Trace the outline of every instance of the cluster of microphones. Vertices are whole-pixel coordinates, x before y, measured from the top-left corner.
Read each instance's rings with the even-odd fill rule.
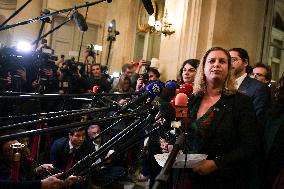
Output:
[[[112,154],[114,156],[124,152],[134,145],[140,142],[151,135],[152,131],[162,130],[171,131],[171,122],[180,122],[182,119],[187,117],[188,104],[188,100],[192,95],[193,89],[191,85],[185,84],[179,86],[176,81],[169,81],[164,84],[158,81],[149,84],[143,93],[138,94],[134,93],[133,95],[138,96],[136,99],[123,106],[119,107],[117,111],[112,116],[108,116],[104,118],[100,118],[96,117],[91,120],[83,122],[74,122],[48,128],[39,129],[6,135],[0,135],[0,141],[2,141],[42,134],[52,133],[78,127],[87,127],[91,124],[99,124],[115,120],[115,122],[101,132],[101,135],[106,133],[118,124],[126,119],[132,119],[131,124],[127,126],[121,131],[114,136],[97,151],[91,153],[75,165],[61,177],[67,177],[71,175],[82,175],[86,174],[98,165],[93,163],[106,151],[110,149],[113,145],[121,144],[119,150]],[[55,121],[59,119],[77,116],[87,115],[98,112],[110,110],[114,108],[112,107],[94,108],[86,109],[79,111],[67,111],[68,114],[64,115],[58,115],[51,117],[43,118],[35,120],[3,126],[0,127],[1,130],[21,128],[39,123],[45,123],[51,121]],[[97,94],[101,96],[106,96],[109,94]],[[144,132],[141,136],[141,132],[148,130]]]

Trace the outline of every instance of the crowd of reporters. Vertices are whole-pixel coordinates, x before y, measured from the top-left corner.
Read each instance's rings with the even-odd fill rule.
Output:
[[[262,64],[257,64],[248,74],[249,58],[247,52],[240,48],[233,48],[228,51],[220,47],[211,49],[204,55],[202,63],[195,59],[186,60],[181,67],[177,84],[194,84],[195,90],[189,114],[191,118],[196,118],[191,123],[195,127],[189,127],[190,132],[190,149],[185,150],[185,153],[192,153],[201,152],[208,153],[209,159],[190,171],[173,171],[173,178],[167,187],[182,188],[225,188],[230,186],[234,188],[276,188],[283,179],[283,161],[280,160],[283,155],[283,143],[280,139],[283,134],[283,75],[273,87],[268,86],[271,79],[271,70]],[[116,92],[123,93],[144,92],[147,85],[152,82],[159,82],[164,85],[159,79],[160,75],[158,69],[151,67],[144,62],[123,64],[119,78],[111,78],[100,64],[93,63],[89,64],[85,62],[81,64],[73,60],[64,60],[63,56],[54,63],[45,64],[38,69],[37,77],[29,76],[28,68],[17,69],[12,77],[10,73],[2,74],[1,91],[52,93],[70,94],[89,93],[111,93]],[[62,171],[67,170],[69,155],[73,153],[73,147],[77,152],[76,157],[78,162],[81,158],[102,145],[102,138],[97,142],[91,141],[92,146],[90,148],[90,139],[100,132],[100,126],[91,125],[87,130],[81,128],[70,130],[68,136],[55,138],[51,148],[51,159],[45,160]],[[80,180],[85,185],[75,187],[86,187],[90,180],[95,183],[106,182],[106,178],[110,180],[117,180],[131,171],[129,164],[133,164],[137,159],[139,152],[134,149],[121,158],[125,163],[119,162],[103,170],[98,170],[89,178],[70,178],[71,182],[67,180],[68,186]],[[150,155],[140,163],[141,168],[139,177],[150,178],[150,187],[154,185],[155,178],[161,169],[153,158],[154,154],[167,151],[172,143],[168,141],[163,141],[161,136],[152,137],[153,143],[149,146]],[[128,104],[133,96],[120,96],[112,99],[122,106]],[[199,108],[209,104],[211,105],[200,115]],[[213,92],[217,92],[215,101],[208,98]],[[263,73],[259,73],[259,67],[265,69]],[[209,64],[214,71],[206,70]],[[43,164],[44,169],[49,170],[48,165]],[[220,127],[213,128],[216,121]],[[220,76],[213,78],[212,73]],[[211,86],[219,84],[217,89]],[[1,144],[1,151],[5,144]],[[158,148],[153,150],[155,144]],[[227,108],[227,113],[222,111]],[[6,176],[11,174],[5,173]]]

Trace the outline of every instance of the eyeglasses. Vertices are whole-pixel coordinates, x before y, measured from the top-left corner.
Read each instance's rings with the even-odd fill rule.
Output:
[[[251,75],[249,75],[253,78],[257,78],[256,79],[260,77],[264,77],[266,76],[260,73],[251,73]]]
[[[232,57],[231,59],[231,63],[233,63],[242,59],[239,58],[237,57]]]

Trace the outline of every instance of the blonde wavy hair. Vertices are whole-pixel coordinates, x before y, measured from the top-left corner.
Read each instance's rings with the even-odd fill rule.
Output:
[[[235,81],[232,73],[231,62],[231,57],[228,51],[221,47],[213,47],[207,51],[203,57],[202,62],[203,63],[200,63],[197,69],[197,72],[195,77],[193,90],[193,94],[197,96],[202,96],[206,91],[206,78],[204,72],[204,66],[206,62],[206,60],[210,52],[215,51],[221,51],[225,53],[227,55],[228,59],[228,74],[226,78],[221,92],[222,94],[231,95],[236,93],[237,91],[235,87],[234,82]]]

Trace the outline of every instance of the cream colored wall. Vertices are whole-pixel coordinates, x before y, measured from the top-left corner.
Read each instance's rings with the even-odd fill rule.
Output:
[[[15,27],[14,30],[13,42],[11,43],[15,44],[19,41],[23,40],[31,43],[32,42],[37,39],[38,34],[40,27],[41,22],[35,22],[33,23]],[[42,9],[42,1],[40,0],[36,0],[38,1],[32,1],[12,20],[16,23],[24,21],[39,16]],[[19,9],[26,1],[27,0],[17,0],[17,8],[15,9]]]
[[[247,50],[250,57],[250,61],[251,65],[255,64],[256,62],[260,60],[260,55],[262,40],[263,31],[263,27],[265,8],[265,0],[226,0],[218,0],[214,30],[213,41],[213,46],[221,46],[227,48],[237,47],[241,47]]]
[[[250,55],[252,64],[259,59],[260,50],[262,41],[263,22],[265,7],[265,0],[173,0],[165,0],[165,7],[168,11],[169,17],[173,18],[173,28],[177,32],[169,37],[162,36],[159,55],[162,77],[163,80],[172,79],[176,79],[178,69],[184,60],[190,58],[201,58],[204,53],[209,47],[218,45],[226,48],[237,47],[242,47],[248,50]],[[132,60],[134,52],[135,37],[138,8],[142,1],[132,0],[114,0],[109,4],[104,2],[94,6],[90,7],[87,22],[101,26],[99,30],[99,37],[100,41],[103,46],[103,52],[102,63],[105,65],[108,46],[107,37],[107,24],[114,18],[117,24],[117,29],[120,33],[113,44],[109,63],[110,67],[110,72],[116,71],[120,71],[122,64]],[[84,0],[35,0],[16,17],[14,21],[20,21],[38,16],[41,9],[48,8],[53,11],[72,7],[84,4]],[[31,41],[35,40],[39,30],[40,22],[17,27],[15,34],[15,40],[18,38],[25,38]],[[79,11],[84,15],[87,8],[84,8]],[[23,0],[18,0],[17,7],[25,1]]]
[[[184,11],[186,11],[188,7],[187,5],[188,1],[189,0],[179,0],[178,2],[174,0],[166,0],[165,4],[165,8],[168,10],[168,14],[174,22],[173,28],[176,32],[172,35],[167,37],[162,36],[161,43],[160,53],[159,58],[160,67],[159,70],[161,73],[161,78],[162,80],[175,79],[177,78],[177,72],[179,68],[179,64],[184,60],[181,57],[182,52],[181,45],[184,39],[180,37],[185,34],[184,33],[183,26],[185,26],[184,22],[186,21]]]
[[[121,67],[124,63],[128,63],[132,59],[134,51],[134,42],[136,31],[136,23],[138,8],[139,1],[135,0],[113,0],[107,12],[106,22],[110,21],[115,18],[116,22],[116,28],[121,34],[116,37],[116,41],[113,44],[110,56],[109,64],[111,73],[115,71],[120,73]],[[103,56],[106,63],[106,56],[107,50],[104,50]],[[108,42],[105,42],[104,49],[108,47]]]

